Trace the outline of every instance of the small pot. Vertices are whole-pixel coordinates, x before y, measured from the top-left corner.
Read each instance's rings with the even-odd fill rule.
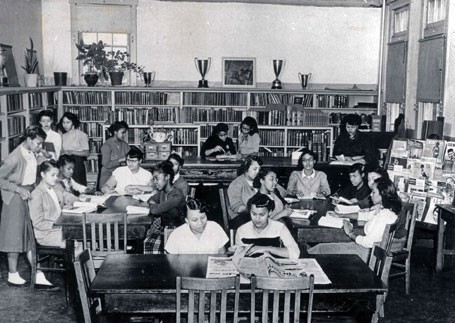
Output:
[[[124,77],[124,72],[109,72],[109,74],[111,81],[111,85],[113,86],[117,86],[122,85],[123,75]]]
[[[36,74],[25,74],[24,79],[25,79],[25,83],[26,87],[37,87],[38,75]]]
[[[87,86],[92,87],[94,87],[98,81],[99,77],[97,73],[89,72],[84,74],[84,79],[87,84]]]
[[[67,84],[67,73],[65,72],[54,72],[54,78],[55,86],[66,86]]]

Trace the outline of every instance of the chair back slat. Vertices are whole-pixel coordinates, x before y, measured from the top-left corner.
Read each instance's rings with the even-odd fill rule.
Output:
[[[389,252],[391,248],[395,232],[397,227],[397,223],[396,222],[392,224],[387,224],[384,230],[384,232],[380,243],[379,246],[387,252]]]
[[[106,243],[107,251],[110,252],[112,248],[111,247],[112,241],[111,230],[111,226],[108,222],[106,225]]]
[[[223,187],[219,187],[219,197],[221,205],[223,220],[223,228],[228,235],[229,231],[229,212],[228,214],[229,203],[227,195],[227,189]]]
[[[407,237],[406,244],[404,248],[406,250],[410,253],[412,248],[414,232],[415,232],[415,228],[417,213],[417,208],[415,204],[412,204],[412,210],[409,210],[407,214],[406,226],[407,232]]]
[[[197,301],[198,307],[197,311],[198,317],[198,322],[203,323],[206,310],[206,296],[209,297],[209,315],[210,323],[218,322],[222,323],[226,323],[227,291],[234,290],[234,308],[233,323],[238,323],[238,307],[240,284],[239,277],[232,277],[215,279],[211,279],[187,277],[177,277],[176,282],[177,310],[176,308],[177,317],[176,322],[181,323],[182,301],[181,302],[182,290],[188,290],[188,322],[194,322],[196,303]]]
[[[115,213],[111,214],[83,214],[83,230],[84,246],[88,245],[86,227],[90,223],[91,237],[91,246],[92,254],[96,256],[105,256],[111,253],[117,254],[120,253],[126,253],[127,247],[127,215],[124,213]],[[123,237],[119,234],[120,222],[123,226]],[[122,249],[120,246],[120,238],[123,238],[123,244]]]
[[[301,310],[301,293],[303,292],[308,295],[307,316],[307,322],[311,322],[313,301],[314,283],[314,275],[295,278],[280,278],[258,277],[253,276],[251,280],[251,322],[254,322],[256,309],[255,308],[255,295],[257,289],[262,289],[262,322],[268,322],[269,314],[269,295],[273,296],[272,323],[285,322],[283,323],[290,322],[291,317],[293,317],[293,323],[299,322]],[[280,297],[284,298],[283,308],[280,308]],[[291,295],[294,294],[294,303],[292,307],[291,303]],[[284,317],[280,318],[281,311]],[[291,305],[293,313],[291,315]]]
[[[390,271],[392,260],[392,256],[387,253],[382,247],[375,246],[372,253],[371,258],[370,256],[369,266],[373,271],[376,275],[387,287],[388,284],[388,279]]]

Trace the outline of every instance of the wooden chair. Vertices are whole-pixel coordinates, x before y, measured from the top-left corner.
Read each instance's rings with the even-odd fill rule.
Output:
[[[240,282],[239,277],[232,277],[213,279],[182,277],[177,276],[176,281],[176,322],[181,323],[182,301],[182,290],[188,290],[188,323],[194,323],[195,312],[198,313],[198,323],[205,323],[204,317],[206,312],[206,292],[210,292],[210,312],[209,310],[210,323],[226,323],[227,301],[228,297],[227,290],[234,290],[234,310],[232,323],[238,323],[239,298]],[[220,302],[217,302],[217,295],[221,295]],[[195,304],[198,304],[198,310],[195,311]],[[217,314],[219,314],[219,318],[217,321]]]
[[[417,213],[417,209],[414,204],[405,203],[404,205],[406,208],[406,222],[405,227],[407,231],[407,235],[405,244],[402,250],[396,252],[392,252],[393,259],[392,260],[392,269],[399,269],[399,271],[391,273],[389,277],[394,278],[405,276],[405,282],[406,294],[409,295],[410,291],[410,269],[411,253]]]
[[[256,289],[262,289],[262,323],[269,323],[269,294],[273,293],[272,323],[276,323],[281,322],[286,323],[290,323],[290,317],[293,316],[292,322],[296,323],[300,323],[301,303],[301,292],[308,293],[307,314],[307,318],[306,322],[310,323],[312,319],[313,293],[314,289],[314,275],[295,278],[278,278],[260,277],[252,276],[251,281],[251,322],[255,322],[256,306]],[[292,309],[293,315],[291,315],[291,295],[294,294],[294,304]],[[280,295],[284,295],[284,304],[280,308]],[[280,321],[280,314],[281,310],[284,318]]]
[[[74,267],[77,283],[85,323],[97,322],[98,320],[97,314],[100,312],[100,304],[99,299],[93,299],[88,296],[88,291],[96,275],[95,271],[94,262],[90,250],[86,249],[80,254],[74,262]]]
[[[99,214],[85,213],[82,216],[83,240],[83,246],[85,250],[89,247],[87,235],[87,225],[90,224],[90,234],[91,232],[90,248],[95,261],[95,268],[99,268],[107,255],[110,254],[127,254],[127,214],[125,213]],[[120,236],[119,224],[123,224],[123,236]],[[120,238],[123,238],[123,245],[120,247]]]
[[[396,221],[395,223],[391,224],[387,224],[384,230],[384,232],[380,243],[379,246],[387,252],[390,252],[390,250],[396,229],[397,225]]]
[[[230,240],[230,246],[234,246],[235,231],[232,229],[230,229],[229,222],[229,215],[228,211],[229,207],[229,201],[227,193],[227,188],[223,187],[219,187],[219,196],[221,205],[223,220],[223,227],[225,231],[229,236]]]
[[[36,240],[33,228],[32,222],[29,218],[27,222],[27,230],[31,245],[31,278],[30,287],[32,290],[35,288],[36,276],[38,269],[44,272],[48,272],[61,274],[63,276],[65,299],[65,305],[68,306],[68,281],[66,264],[72,262],[68,260],[66,249],[58,247],[40,245]],[[48,266],[42,266],[45,261]]]
[[[370,259],[369,264],[370,269],[375,273],[378,278],[380,278],[384,285],[388,287],[388,282],[389,276],[392,260],[392,256],[388,253],[382,247],[374,246]],[[377,296],[377,303],[376,305],[379,310],[379,316],[384,318],[384,306],[386,295],[386,293]],[[376,312],[373,316],[372,322],[377,322],[378,318]]]

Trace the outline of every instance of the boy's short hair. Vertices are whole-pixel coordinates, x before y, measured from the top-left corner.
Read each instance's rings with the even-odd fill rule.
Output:
[[[74,165],[76,161],[75,161],[74,157],[66,154],[64,154],[60,156],[57,163],[59,167],[62,167],[68,164],[72,163]]]
[[[357,114],[349,114],[345,116],[343,120],[343,124],[355,125],[360,126],[362,122],[361,116]]]
[[[45,116],[45,117],[49,117],[52,121],[54,118],[54,113],[50,110],[43,110],[39,112],[38,117],[38,121],[41,121],[41,118]]]
[[[355,163],[349,167],[349,174],[354,173],[357,171],[360,173],[358,174],[364,175],[364,165],[360,163]]]
[[[170,154],[167,160],[170,161],[170,159],[173,159],[176,160],[179,164],[181,168],[184,164],[184,160],[180,155],[176,153],[171,153],[173,154]]]
[[[172,183],[174,178],[173,164],[169,161],[166,160],[158,164],[153,168],[152,173],[155,172],[161,173],[165,175],[169,175],[170,177],[170,183]]]
[[[142,161],[143,159],[143,152],[138,148],[134,146],[132,147],[131,147],[127,154],[127,157],[133,158],[137,158],[137,159]]]

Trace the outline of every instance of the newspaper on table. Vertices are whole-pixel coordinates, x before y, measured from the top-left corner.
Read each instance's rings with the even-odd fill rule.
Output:
[[[293,260],[287,259],[279,259],[275,258],[269,254],[256,258],[241,257],[241,262],[236,263],[232,257],[209,257],[208,261],[206,278],[214,278],[233,277],[240,274],[242,283],[249,283],[249,278],[253,274],[257,276],[276,277],[301,277],[305,275],[313,275],[315,284],[331,284],[330,280],[320,266],[316,259],[309,258]]]
[[[290,216],[291,218],[306,219],[307,219],[312,215],[316,213],[318,212],[314,210],[310,210],[304,209],[305,210],[298,209],[294,209]]]

